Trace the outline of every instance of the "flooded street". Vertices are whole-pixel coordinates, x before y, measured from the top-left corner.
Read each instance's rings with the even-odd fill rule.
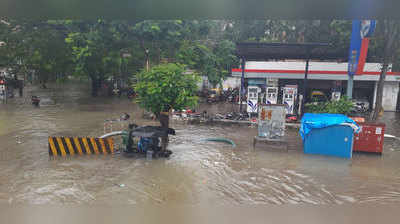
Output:
[[[106,119],[117,118],[124,112],[130,113],[132,121],[140,125],[159,123],[142,118],[143,110],[125,98],[89,98],[89,91],[78,85],[72,85],[65,89],[60,86],[44,90],[35,89],[26,92],[25,97],[12,99],[7,105],[0,105],[0,203],[23,204],[73,204],[78,203],[101,204],[139,204],[143,203],[175,205],[222,204],[336,204],[377,202],[381,203],[400,202],[400,142],[390,139],[385,139],[384,155],[354,154],[352,160],[308,155],[303,154],[300,139],[295,130],[288,130],[289,148],[288,152],[260,144],[253,150],[252,141],[257,132],[256,127],[189,125],[179,122],[171,122],[171,126],[176,129],[177,134],[171,138],[169,149],[174,152],[169,159],[127,158],[119,154],[50,159],[48,153],[48,136],[89,136],[96,137],[104,134],[103,125]],[[400,125],[400,114],[386,113],[384,118],[388,134],[399,135]],[[237,144],[236,149],[222,143],[202,141],[210,137],[227,137]],[[30,94],[35,94],[43,98],[41,107],[37,108],[30,104]],[[213,105],[211,110],[218,110],[219,105]]]

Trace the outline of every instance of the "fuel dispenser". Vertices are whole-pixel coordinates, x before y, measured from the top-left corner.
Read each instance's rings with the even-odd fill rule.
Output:
[[[259,87],[255,86],[248,86],[248,90],[247,105],[247,112],[250,113],[257,113],[258,111],[258,102],[259,94],[261,91],[261,89]]]
[[[267,87],[266,92],[266,104],[277,104],[278,94],[278,87]]]
[[[297,97],[297,86],[286,86],[282,88],[283,93],[283,97],[282,101],[285,106],[286,114],[294,114],[295,104]]]

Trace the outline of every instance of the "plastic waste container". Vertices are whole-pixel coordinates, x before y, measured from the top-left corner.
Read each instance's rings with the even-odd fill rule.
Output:
[[[348,158],[352,157],[354,133],[359,131],[358,125],[351,119],[343,115],[335,114],[305,114],[302,119],[300,131],[303,141],[303,145],[304,153],[309,154],[315,154]]]
[[[361,129],[360,133],[356,134],[355,135],[353,150],[353,151],[364,152],[379,153],[380,155],[383,151],[384,139],[385,128],[385,124],[381,123],[358,123],[361,128]]]

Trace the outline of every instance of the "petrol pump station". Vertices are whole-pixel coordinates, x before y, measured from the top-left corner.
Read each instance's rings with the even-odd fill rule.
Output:
[[[248,90],[247,105],[247,112],[250,113],[257,113],[258,111],[258,105],[259,93],[261,92],[261,88],[260,88],[257,86],[248,86]]]
[[[278,94],[278,87],[267,87],[266,90],[266,104],[277,104]]]
[[[297,99],[297,85],[292,85],[290,86],[288,85],[282,88],[283,93],[282,96],[282,101],[285,106],[286,114],[294,114],[295,104],[295,103]]]

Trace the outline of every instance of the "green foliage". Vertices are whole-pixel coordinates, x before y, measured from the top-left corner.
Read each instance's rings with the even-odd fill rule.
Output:
[[[176,57],[178,62],[185,64],[189,66],[189,68],[197,70],[201,75],[207,76],[210,83],[214,86],[216,86],[222,82],[230,72],[230,70],[238,61],[237,57],[234,54],[235,48],[235,44],[227,39],[222,41],[218,42],[214,48],[211,48],[203,44],[199,43],[194,43],[187,41],[182,44],[178,52]]]
[[[223,79],[225,79],[226,75],[230,73],[230,71],[233,67],[238,65],[239,61],[239,60],[235,54],[236,46],[232,41],[228,40],[221,40],[223,41],[219,41],[214,49],[214,52],[216,56],[216,64],[218,68],[222,74]]]
[[[351,30],[351,20],[233,20],[231,21],[226,21],[225,38],[238,42],[246,41],[269,42],[327,42],[335,44],[341,48],[347,49],[348,47]]]
[[[353,104],[351,100],[347,99],[347,97],[342,97],[340,100],[336,101],[331,101],[318,103],[314,103],[306,104],[306,112],[311,113],[326,113],[339,114],[343,114],[348,115],[351,111],[353,107]]]
[[[106,22],[102,20],[98,20],[97,22],[89,23],[83,23],[77,22],[66,25],[70,31],[65,39],[65,41],[71,49],[75,66],[75,74],[80,75],[86,75],[90,77],[94,80],[102,80],[118,71],[120,56],[118,52],[121,49],[117,48],[119,35],[112,23]]]
[[[75,75],[89,77],[92,82],[92,95],[97,96],[97,90],[105,80],[111,78],[115,80],[123,80],[129,82],[128,74],[136,73],[143,66],[142,62],[144,57],[144,53],[139,51],[138,44],[132,36],[133,25],[126,22],[99,20],[94,22],[70,21],[65,21],[64,25],[68,30],[68,34],[64,42],[70,47],[73,57]],[[124,55],[130,55],[125,57]]]
[[[196,95],[197,88],[197,84],[199,80],[196,74],[184,74],[185,70],[185,65],[170,63],[168,64],[162,64],[154,67],[148,71],[142,71],[137,76],[137,83],[135,86],[135,90],[138,94],[137,101],[140,106],[158,115],[164,111],[168,111],[171,109],[179,110],[196,105],[198,99]]]
[[[77,75],[97,80],[104,80],[111,77],[122,77],[126,80],[136,80],[134,75],[144,67],[148,50],[150,65],[160,64],[163,59],[174,59],[203,75],[207,76],[211,84],[215,86],[221,83],[230,72],[231,68],[238,66],[238,60],[235,54],[235,42],[249,41],[270,42],[327,42],[332,43],[334,49],[347,55],[351,30],[351,20],[194,20],[146,20],[138,22],[98,20],[94,21],[66,20],[31,21],[1,18],[0,23],[0,42],[4,45],[0,47],[0,66],[5,66],[13,69],[15,73],[24,74],[31,70],[35,70],[41,81],[54,80],[63,80],[73,72]],[[368,56],[368,62],[379,62],[382,57],[385,43],[383,26],[378,24],[376,32],[371,39]],[[400,39],[396,38],[396,53],[393,60],[393,70],[400,69]],[[120,57],[122,52],[126,52],[130,54],[129,58]]]
[[[40,81],[45,82],[50,79],[54,80],[58,77],[63,77],[69,72],[72,63],[69,49],[64,43],[64,37],[65,33],[57,25],[45,21],[37,22],[18,20],[9,20],[9,22],[2,21],[0,24],[0,40],[4,40],[5,46],[0,48],[0,53],[2,56],[0,63],[12,69],[14,74],[24,74],[31,70],[35,70]]]

